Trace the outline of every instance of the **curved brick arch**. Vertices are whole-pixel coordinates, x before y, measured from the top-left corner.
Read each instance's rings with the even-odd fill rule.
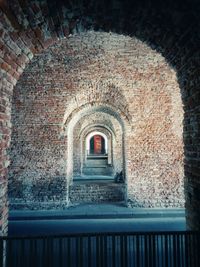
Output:
[[[111,164],[111,160],[112,162],[114,167],[114,171],[118,172],[121,171],[123,165],[122,161],[123,157],[123,153],[121,149],[122,137],[122,133],[123,133],[122,129],[120,125],[116,119],[110,115],[106,114],[106,116],[109,120],[109,121],[105,119],[105,115],[102,120],[99,121],[100,113],[97,113],[96,117],[96,121],[94,120],[95,123],[91,123],[93,122],[91,114],[90,121],[82,124],[79,136],[80,139],[84,140],[85,137],[87,133],[92,131],[94,129],[106,129],[110,134],[112,138],[112,144],[111,142],[112,148],[112,155],[110,155],[109,161]],[[112,124],[108,122],[112,120]],[[95,117],[95,115],[92,116]]]
[[[66,125],[64,134],[62,135],[67,135],[67,140],[68,144],[67,149],[67,176],[69,181],[69,185],[72,182],[73,178],[73,154],[74,146],[73,148],[74,131],[76,124],[83,118],[95,113],[99,113],[108,114],[108,119],[113,117],[121,127],[123,133],[122,138],[122,147],[123,164],[119,164],[124,166],[124,171],[126,174],[126,164],[125,166],[126,159],[125,150],[124,152],[125,140],[126,132],[130,131],[128,121],[124,121],[116,109],[110,105],[102,103],[96,103],[92,102],[94,103],[89,103],[85,105],[80,106],[80,107],[72,112],[73,116],[68,116],[66,120],[64,125]]]
[[[81,130],[79,135],[79,139],[82,140],[83,145],[82,146],[82,151],[84,151],[85,143],[85,139],[87,135],[95,130],[98,130],[103,132],[109,136],[110,142],[110,152],[108,156],[108,163],[113,164],[114,170],[115,172],[119,171],[117,172],[121,171],[123,164],[124,159],[123,158],[123,152],[121,148],[122,140],[122,129],[119,133],[117,130],[119,129],[116,129],[121,126],[120,125],[117,127],[115,124],[115,126],[112,130],[106,123],[102,124],[96,123],[98,124],[92,123],[94,124],[89,124],[82,129]],[[110,120],[112,119],[110,115]],[[83,161],[82,163],[84,163],[84,158]]]
[[[108,107],[98,106],[104,102],[122,114],[127,114],[126,118],[127,124],[133,123],[133,131],[126,131],[129,136],[126,143],[129,159],[129,172],[130,176],[129,185],[136,183],[142,185],[146,183],[145,178],[149,180],[149,176],[144,173],[142,177],[142,183],[136,182],[136,178],[141,180],[136,170],[149,173],[149,167],[162,160],[162,165],[157,166],[161,169],[167,167],[174,158],[179,163],[178,154],[173,152],[174,139],[168,140],[176,134],[171,128],[170,120],[166,120],[166,115],[174,122],[174,114],[180,114],[176,107],[180,105],[176,79],[174,71],[169,68],[164,59],[141,42],[135,39],[121,35],[102,33],[92,31],[83,34],[72,36],[67,40],[59,42],[41,54],[36,56],[26,70],[16,86],[14,94],[13,130],[14,138],[12,144],[12,162],[10,174],[11,188],[14,192],[10,196],[11,204],[16,203],[15,199],[26,202],[29,194],[37,205],[45,198],[52,202],[52,196],[57,199],[66,193],[64,185],[57,188],[58,184],[65,184],[65,167],[67,162],[65,154],[66,144],[65,138],[58,139],[65,109],[71,111],[71,107],[75,106],[77,111],[86,103],[95,104],[95,111],[100,110],[114,114]],[[100,65],[97,72],[100,78],[88,83],[83,87],[83,80],[88,81],[87,77],[95,77],[94,64],[98,59],[99,54],[104,67]],[[143,205],[162,205],[168,189],[163,185],[163,200],[159,202],[159,187],[157,195],[157,202],[152,203],[152,199],[148,198]],[[82,67],[80,68],[80,61],[82,57],[87,58],[87,66],[92,70],[88,72]],[[148,148],[151,154],[149,158],[151,165],[143,167],[140,162],[146,163],[147,159],[143,159]],[[112,62],[117,51],[121,54],[121,61]],[[24,185],[17,187],[22,197],[14,190],[13,182]],[[154,162],[156,154],[159,149],[164,151]],[[178,139],[181,113],[177,118],[178,126]],[[74,70],[80,69],[78,74],[70,77]],[[21,139],[30,146],[20,146]],[[26,158],[28,154],[32,156],[27,165]],[[19,167],[25,164],[25,169],[20,173]],[[141,189],[137,187],[137,192],[133,192],[134,186],[131,190],[134,196]],[[151,194],[148,186],[148,194],[153,198],[156,194]],[[116,47],[117,40],[117,47],[123,50],[114,50],[111,47]],[[158,78],[165,82],[160,86]],[[97,43],[91,43],[95,36]],[[171,131],[166,133],[165,125]],[[170,112],[172,98],[174,103]],[[106,49],[109,42],[113,45]],[[132,47],[138,48],[132,53]],[[164,150],[170,156],[166,158]],[[45,190],[47,184],[51,190]],[[142,202],[140,193],[138,202]],[[37,139],[34,138],[38,128]],[[77,81],[74,85],[69,81]],[[156,136],[160,136],[159,144]],[[102,40],[104,45],[98,45]],[[138,73],[138,63],[141,68]],[[25,187],[28,192],[24,190],[19,189]],[[147,132],[151,129],[152,135]],[[176,172],[179,178],[181,173]],[[81,65],[86,65],[84,60]],[[110,75],[115,78],[110,80]],[[128,120],[129,115],[133,120]],[[119,81],[119,75],[123,78]],[[179,181],[175,188],[179,187]],[[129,83],[130,77],[133,82]],[[156,147],[152,144],[157,142]],[[171,152],[168,150],[169,143]],[[104,74],[108,77],[106,81]],[[173,170],[178,168],[173,166]],[[93,49],[94,45],[98,48]],[[136,61],[135,56],[139,57]],[[172,174],[167,173],[168,177]],[[148,79],[148,83],[144,82]],[[120,115],[116,115],[120,119]],[[56,185],[55,181],[59,181]],[[169,103],[169,106],[164,103]]]
[[[85,151],[86,145],[86,136],[92,132],[94,131],[98,131],[104,133],[108,138],[108,142],[109,142],[111,138],[111,135],[115,134],[113,132],[106,123],[101,125],[98,122],[97,124],[93,123],[94,124],[90,124],[86,125],[82,130],[82,127],[75,127],[75,134],[74,139],[79,140],[75,142],[74,143],[74,149],[76,152],[75,151],[72,159],[78,163],[74,164],[78,167],[74,168],[74,173],[76,173],[79,175],[83,172],[81,171],[86,159],[86,149]]]
[[[95,124],[97,123],[94,123],[90,124],[86,126],[82,129],[81,130],[79,134],[79,138],[80,136],[85,134],[85,131],[87,131],[96,127],[100,128],[104,128],[106,129],[111,133],[112,133],[113,136],[115,136],[115,134],[114,129],[111,128],[107,125],[102,123],[102,124],[99,123]]]
[[[77,108],[72,111],[69,115],[67,114],[65,114],[63,124],[64,131],[66,131],[66,129],[65,125],[67,125],[67,129],[69,127],[70,123],[70,122],[75,121],[75,123],[76,123],[78,116],[78,114],[81,114],[82,117],[84,113],[86,113],[86,115],[88,110],[90,114],[91,109],[92,110],[96,111],[94,112],[98,112],[98,111],[110,114],[112,116],[116,117],[116,118],[122,126],[123,128],[126,127],[130,127],[130,120],[127,116],[125,112],[121,110],[116,110],[115,106],[112,105],[107,103],[108,102],[96,102],[92,101],[91,103],[88,103],[81,105]]]
[[[29,2],[7,1],[1,1],[1,22],[3,30],[0,34],[1,38],[1,74],[2,86],[1,94],[2,110],[1,117],[3,137],[1,142],[2,152],[2,167],[1,176],[3,192],[1,211],[3,218],[6,218],[7,210],[7,199],[6,195],[7,179],[7,167],[9,163],[7,156],[6,150],[9,145],[10,133],[10,99],[12,95],[12,88],[16,83],[24,68],[26,63],[28,63],[35,53],[47,47],[59,38],[65,36],[67,37],[70,32],[82,30],[82,25],[86,28],[93,27],[97,29],[111,30],[128,34],[134,35],[143,40],[162,53],[171,65],[176,68],[177,73],[182,92],[183,102],[187,113],[185,117],[185,124],[191,131],[185,129],[185,144],[186,166],[185,170],[187,179],[186,180],[190,189],[186,191],[187,208],[191,210],[190,217],[199,218],[198,207],[195,203],[198,196],[199,188],[196,182],[199,178],[199,170],[196,158],[196,153],[194,148],[191,143],[199,144],[198,137],[198,115],[196,109],[199,105],[197,88],[199,88],[198,70],[199,66],[198,58],[199,52],[199,39],[198,41],[199,31],[198,9],[195,4],[192,8],[187,2],[180,10],[179,5],[175,3],[168,6],[164,3],[157,6],[152,6],[140,4],[132,4],[127,1],[109,2],[107,6],[101,1],[88,1],[83,13],[81,7],[70,4],[66,7],[62,6],[62,2],[56,7],[45,1],[39,2],[33,1]],[[198,218],[196,222],[191,220],[191,226],[195,227],[199,227]],[[6,232],[6,222],[1,230]],[[50,23],[53,17],[53,24]],[[197,133],[192,135],[193,131]],[[191,128],[191,121],[193,125]]]

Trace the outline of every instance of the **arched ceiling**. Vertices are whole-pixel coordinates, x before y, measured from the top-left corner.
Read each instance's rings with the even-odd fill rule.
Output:
[[[0,59],[1,69],[0,73],[1,85],[1,96],[3,100],[2,117],[2,132],[6,133],[1,141],[4,158],[2,176],[6,182],[6,169],[8,165],[5,149],[9,146],[10,122],[10,101],[12,97],[12,88],[16,83],[24,69],[26,64],[32,59],[33,55],[39,52],[58,40],[58,38],[64,38],[75,32],[80,32],[87,29],[110,31],[138,37],[141,40],[146,42],[153,48],[161,52],[167,61],[176,69],[179,82],[181,89],[184,107],[186,112],[185,119],[186,126],[184,135],[185,141],[185,163],[187,167],[185,175],[189,177],[190,186],[188,192],[188,207],[194,202],[190,215],[197,219],[197,208],[193,199],[198,199],[198,188],[195,182],[191,182],[199,177],[198,161],[196,159],[196,153],[193,153],[194,148],[190,144],[196,144],[195,147],[199,144],[198,137],[199,132],[198,125],[199,89],[200,85],[199,72],[200,63],[199,59],[200,53],[199,49],[200,41],[200,18],[199,20],[200,6],[197,0],[188,1],[135,1],[121,0],[95,1],[91,0],[75,1],[61,1],[44,0],[40,1],[32,0],[0,0]],[[7,207],[6,196],[4,202],[4,207]],[[191,125],[189,125],[192,120],[193,125],[190,132]]]
[[[4,39],[6,43],[14,41],[21,50],[22,43],[25,49],[21,52],[26,54],[25,48],[28,47],[33,54],[45,48],[50,44],[60,38],[66,37],[71,33],[83,31],[85,29],[91,29],[117,32],[136,36],[140,39],[152,44],[157,49],[164,53],[165,56],[171,63],[178,64],[177,58],[181,53],[181,48],[187,47],[188,43],[196,45],[194,41],[198,41],[199,23],[199,6],[195,0],[191,1],[131,1],[125,0],[95,1],[91,0],[83,1],[71,1],[59,0],[61,1],[45,0],[39,1],[33,0],[29,1],[25,0],[2,0],[0,4],[1,10],[1,23],[10,36],[5,33]],[[193,40],[190,39],[193,34]]]
[[[75,125],[84,117],[87,117],[91,115],[92,114],[98,113],[107,114],[117,120],[121,126],[123,130],[126,125],[127,127],[127,122],[125,121],[123,117],[121,117],[119,113],[113,108],[109,106],[106,106],[97,104],[96,106],[92,106],[84,107],[79,110],[74,112],[73,115],[73,116],[68,117],[65,123],[65,125],[64,132],[68,133],[72,131],[73,130]]]
[[[80,136],[84,133],[88,131],[91,131],[96,128],[104,128],[111,132],[115,137],[116,131],[122,131],[121,127],[117,119],[115,118],[111,115],[107,113],[100,112],[96,112],[89,115],[83,116],[80,120],[75,126],[74,128],[75,130],[79,135]]]

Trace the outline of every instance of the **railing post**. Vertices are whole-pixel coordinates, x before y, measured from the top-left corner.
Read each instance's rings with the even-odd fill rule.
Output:
[[[139,235],[136,235],[136,263],[137,265],[135,266],[139,267],[140,265],[140,255],[139,240]]]
[[[120,252],[121,266],[124,266],[124,237],[121,233],[120,238]]]
[[[100,267],[104,267],[105,266],[104,263],[104,241],[103,243],[104,240],[102,235],[99,236],[100,240],[100,249],[99,253],[100,257]]]
[[[68,265],[67,266],[71,267],[71,239],[69,236],[67,239],[67,261]]]
[[[195,251],[196,251],[197,262],[197,266],[200,266],[200,255],[199,251],[200,243],[200,233],[197,233],[196,238],[197,238],[197,242]]]
[[[165,247],[164,245],[165,249],[165,266],[168,267],[169,266],[168,261],[169,263],[168,256],[168,245],[169,241],[168,243],[169,238],[168,237],[170,236],[166,235],[164,236],[165,238]]]
[[[4,267],[4,256],[5,258],[4,249],[4,242],[3,238],[0,238],[0,267]]]
[[[108,250],[107,252],[108,247],[106,246],[108,246],[107,241],[108,236],[104,235],[103,239],[104,237],[104,262],[105,266],[104,264],[105,267],[108,266]]]
[[[170,249],[170,253],[172,257],[173,261],[173,266],[176,267],[177,267],[176,263],[177,259],[177,255],[176,242],[176,235],[174,235],[172,236],[173,240],[173,249]]]
[[[60,265],[58,266],[63,267],[63,238],[61,237],[58,241],[59,251],[58,256],[59,254],[59,263]]]
[[[96,238],[96,256],[97,254],[96,261],[96,266],[98,267],[102,267],[103,257],[103,252],[102,254],[103,250],[103,247],[101,235],[97,235]]]
[[[116,243],[115,245],[115,239],[116,241],[115,235],[112,235],[112,267],[115,267],[116,265],[116,254],[115,247]]]
[[[180,261],[181,257],[181,251],[180,238],[181,238],[180,234],[178,234],[176,235],[177,239],[177,266],[181,266],[181,259]]]
[[[13,265],[13,262],[11,262],[15,259],[14,258],[12,254],[12,244],[13,240],[12,239],[8,239],[6,243],[6,266],[8,266],[8,267]]]
[[[79,238],[79,265],[78,266],[82,267],[83,265],[83,238],[81,235]]]
[[[88,263],[88,267],[92,267],[91,256],[91,236],[88,236],[87,239],[87,248],[88,254],[87,252]]]

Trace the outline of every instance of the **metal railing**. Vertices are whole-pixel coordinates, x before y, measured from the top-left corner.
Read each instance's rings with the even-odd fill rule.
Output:
[[[200,267],[200,232],[161,232],[143,233],[103,233],[81,234],[70,234],[59,236],[18,237],[2,237],[0,240],[0,267],[77,267],[165,267]]]

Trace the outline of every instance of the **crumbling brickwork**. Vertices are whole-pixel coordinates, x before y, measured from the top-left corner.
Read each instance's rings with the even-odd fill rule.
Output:
[[[11,147],[11,158],[9,188],[11,202],[28,202],[30,206],[41,201],[49,202],[67,199],[68,195],[67,185],[69,178],[66,172],[67,166],[74,163],[68,159],[67,148],[67,131],[71,128],[77,133],[77,129],[70,126],[70,120],[77,120],[81,126],[83,121],[90,123],[92,118],[88,115],[91,109],[91,114],[102,113],[111,122],[109,115],[114,120],[118,119],[124,138],[120,145],[125,150],[121,154],[126,166],[126,180],[129,204],[135,207],[180,207],[184,206],[183,187],[183,155],[182,126],[183,114],[180,91],[176,78],[175,72],[171,69],[162,56],[137,39],[109,33],[99,33],[91,31],[71,37],[67,40],[59,42],[42,53],[37,55],[25,70],[18,82],[14,92],[12,120],[13,128]],[[76,137],[73,141],[79,144],[72,144],[71,150],[81,143]],[[67,129],[66,134],[62,136],[63,126]],[[87,106],[87,112],[81,111],[83,106]],[[106,110],[105,105],[110,107],[110,115]],[[96,115],[93,123],[99,123]],[[92,109],[93,102],[96,107],[96,111]],[[112,109],[116,111],[118,115],[112,113]]]

